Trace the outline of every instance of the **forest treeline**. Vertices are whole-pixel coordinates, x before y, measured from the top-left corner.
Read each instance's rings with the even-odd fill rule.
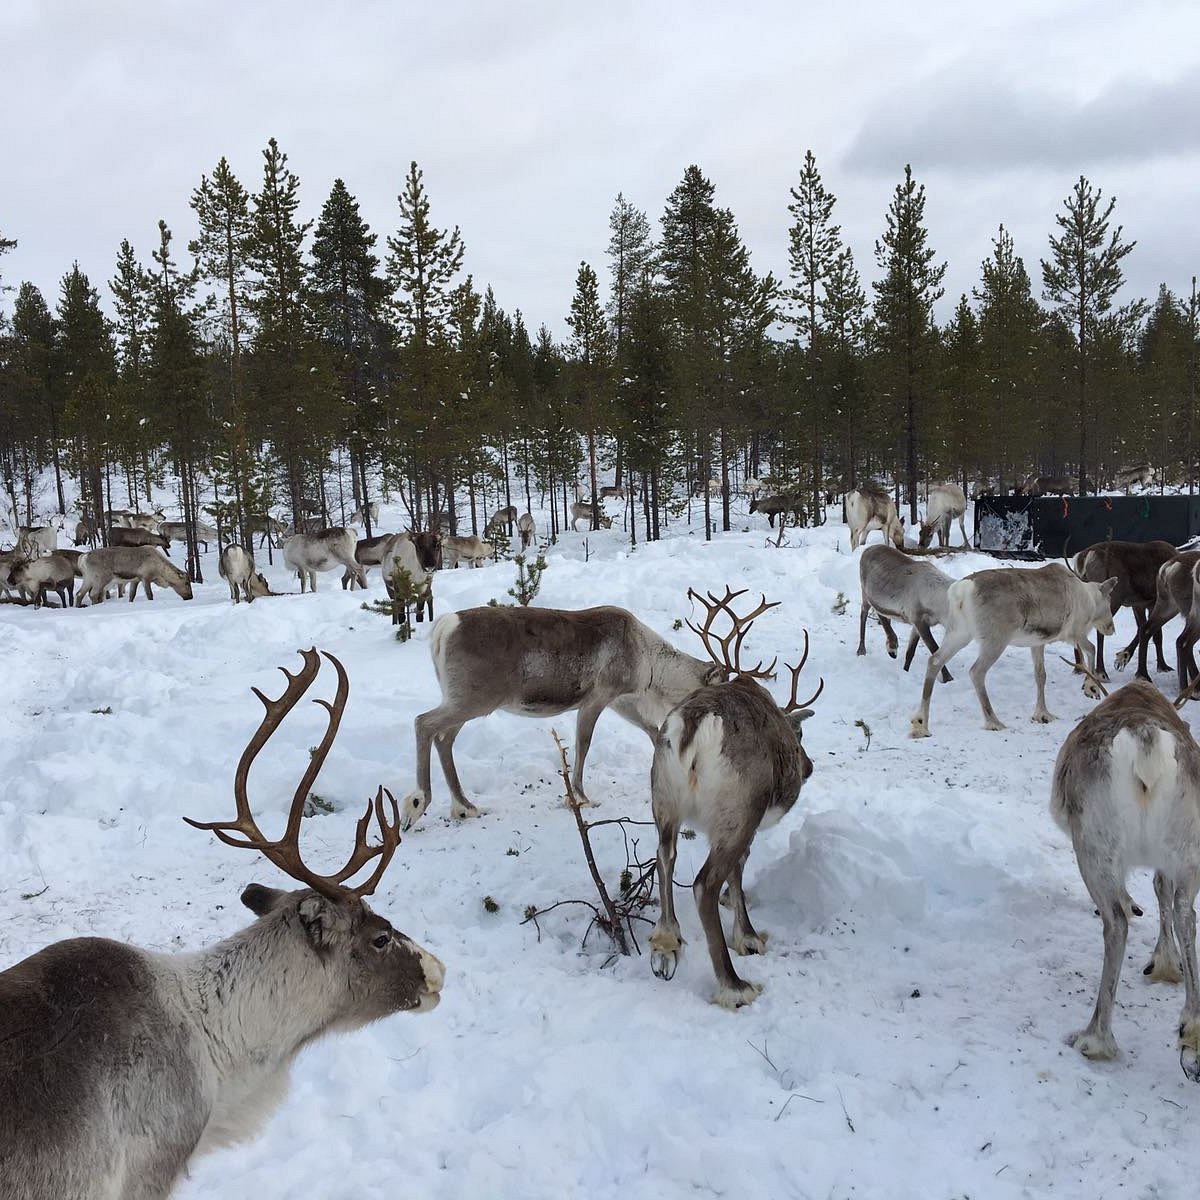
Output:
[[[34,285],[2,280],[3,255],[21,231],[0,238],[0,279],[13,292],[0,330],[0,467],[10,505],[32,523],[37,505],[36,480],[50,468],[64,509],[68,476],[88,516],[144,495],[167,474],[177,478],[183,518],[213,516],[244,540],[248,517],[273,511],[296,519],[313,510],[338,518],[385,486],[405,503],[416,527],[447,509],[456,525],[481,526],[487,497],[527,504],[549,494],[555,528],[565,521],[579,480],[595,497],[600,483],[625,482],[635,537],[657,538],[662,517],[696,483],[719,481],[721,490],[702,487],[706,531],[729,526],[731,491],[745,475],[815,498],[871,477],[895,481],[901,500],[915,507],[918,479],[955,479],[1003,489],[1030,472],[1103,480],[1116,466],[1147,460],[1169,480],[1186,478],[1194,461],[1197,301],[1162,286],[1154,300],[1116,304],[1132,243],[1114,219],[1114,202],[1081,176],[1056,217],[1035,281],[1002,224],[975,285],[943,326],[934,320],[946,267],[931,244],[924,216],[925,194],[909,167],[895,188],[875,250],[877,278],[866,288],[810,151],[801,166],[785,212],[789,220],[787,278],[756,273],[734,217],[698,166],[688,166],[656,223],[620,194],[610,211],[606,295],[589,263],[579,264],[573,297],[563,300],[569,338],[556,343],[544,323],[534,332],[464,269],[467,252],[459,229],[436,224],[421,171],[415,162],[404,179],[395,230],[380,243],[339,178],[315,219],[303,219],[299,178],[273,138],[263,152],[257,190],[248,190],[224,158],[200,179],[189,200],[199,234],[186,248],[187,266],[162,220],[148,260],[121,242],[111,277],[97,287],[75,263],[51,303]]]

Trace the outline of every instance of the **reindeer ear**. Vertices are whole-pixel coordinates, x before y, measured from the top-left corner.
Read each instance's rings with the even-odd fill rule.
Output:
[[[315,950],[321,953],[327,950],[333,938],[333,921],[329,901],[318,895],[304,897],[298,906],[298,915],[309,941]]]
[[[288,894],[286,891],[266,887],[258,884],[252,883],[246,887],[241,896],[241,902],[257,916],[262,917],[273,911]]]
[[[806,708],[786,713],[787,718],[797,737],[801,736],[803,722],[814,714],[814,710]]]
[[[1102,595],[1106,596],[1110,596],[1120,580],[1116,577],[1110,577],[1100,584],[1100,590]]]

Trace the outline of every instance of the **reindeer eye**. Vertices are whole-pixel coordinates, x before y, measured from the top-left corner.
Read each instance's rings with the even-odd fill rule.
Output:
[[[372,945],[378,949],[383,949],[391,942],[391,931],[384,931],[372,939]]]

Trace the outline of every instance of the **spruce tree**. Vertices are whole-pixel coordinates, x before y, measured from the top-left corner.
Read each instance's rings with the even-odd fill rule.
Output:
[[[925,189],[914,181],[911,165],[906,165],[904,181],[896,186],[886,219],[885,233],[875,244],[876,260],[884,276],[872,284],[876,294],[874,313],[882,362],[893,393],[899,401],[897,414],[904,431],[904,470],[910,522],[917,523],[917,505],[919,409],[927,404],[930,387],[930,364],[935,332],[932,307],[941,296],[946,264],[935,264],[935,251],[927,245],[927,232],[924,226]]]
[[[831,266],[820,305],[826,337],[826,375],[829,380],[834,415],[838,418],[842,432],[842,492],[854,489],[858,481],[858,460],[861,448],[862,431],[867,425],[869,415],[866,411],[867,395],[863,370],[863,354],[867,323],[866,299],[851,250],[840,252]]]
[[[597,468],[597,440],[600,429],[607,424],[610,401],[612,350],[611,336],[600,304],[598,281],[594,270],[585,262],[581,262],[576,276],[576,290],[566,322],[573,333],[568,348],[573,368],[574,386],[587,443],[592,505],[591,530],[599,529],[599,492]]]
[[[1105,205],[1102,192],[1081,175],[1056,218],[1059,235],[1050,237],[1051,259],[1042,259],[1043,298],[1050,302],[1072,333],[1075,345],[1075,368],[1078,402],[1078,468],[1080,495],[1085,494],[1091,462],[1089,438],[1094,417],[1090,370],[1095,364],[1102,322],[1112,311],[1114,301],[1125,280],[1121,263],[1137,244],[1123,242],[1123,227],[1109,228],[1116,201],[1111,197]],[[1133,317],[1133,310],[1126,310],[1123,316]]]
[[[9,364],[11,370],[8,386],[3,389],[6,460],[6,468],[13,463],[18,449],[22,450],[25,467],[27,523],[32,524],[33,468],[45,461],[37,447],[47,444],[54,469],[58,511],[66,512],[62,476],[60,423],[52,375],[55,335],[54,320],[40,291],[29,282],[20,284],[15,301],[11,325]]]

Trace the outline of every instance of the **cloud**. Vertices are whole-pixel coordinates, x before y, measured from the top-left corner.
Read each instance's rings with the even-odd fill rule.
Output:
[[[1111,82],[1099,93],[1087,99],[1045,89],[1015,88],[1010,83],[960,75],[948,82],[915,83],[910,95],[890,98],[887,105],[875,108],[852,141],[844,161],[851,171],[896,173],[898,163],[911,162],[920,169],[968,172],[1044,167],[1073,172],[1093,164],[1128,163],[1200,153],[1200,123],[1193,118],[1200,109],[1200,67],[1168,80],[1124,79]]]

